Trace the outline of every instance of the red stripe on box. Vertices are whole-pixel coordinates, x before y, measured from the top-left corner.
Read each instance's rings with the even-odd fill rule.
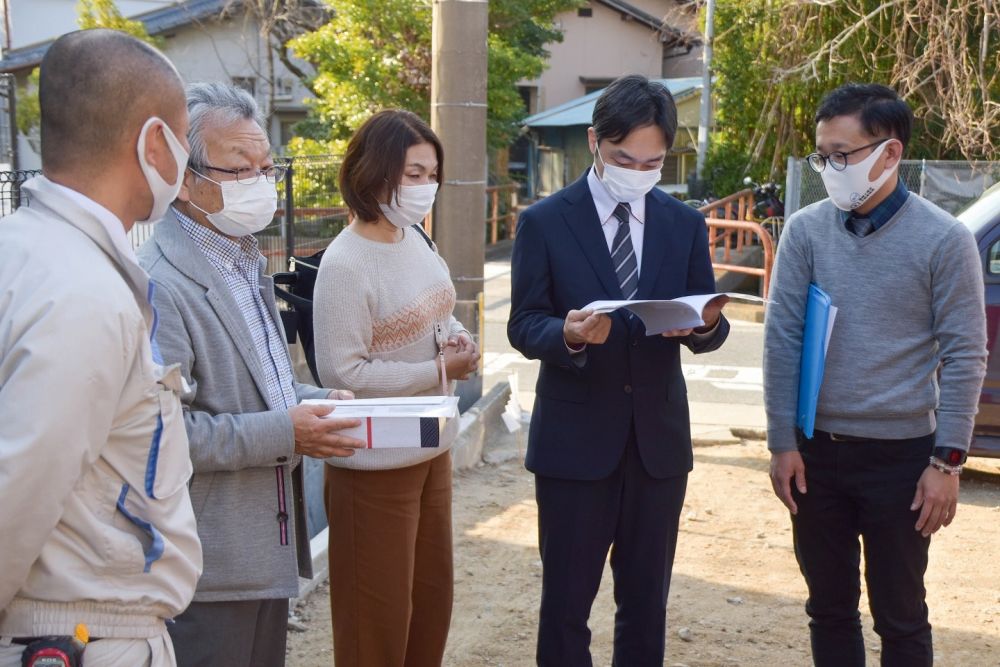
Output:
[[[372,435],[372,420],[371,416],[366,418],[367,432],[367,448],[373,448]]]

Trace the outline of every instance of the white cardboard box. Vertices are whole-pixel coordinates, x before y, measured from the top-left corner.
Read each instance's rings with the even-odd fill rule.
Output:
[[[428,396],[424,397],[411,397],[349,400],[305,400],[305,404],[334,405],[335,409],[326,418],[356,418],[362,421],[360,426],[338,432],[344,435],[356,438],[366,443],[368,448],[404,448],[439,447],[442,432],[448,419],[458,417],[458,398],[450,396]]]

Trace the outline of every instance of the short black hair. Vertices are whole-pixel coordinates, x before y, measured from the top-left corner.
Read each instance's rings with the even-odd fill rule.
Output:
[[[677,130],[677,111],[675,102],[671,94],[662,84],[652,81],[641,75],[627,75],[617,79],[608,86],[597,99],[593,112],[592,123],[598,141],[607,140],[617,143],[637,128],[654,125],[662,129],[668,150],[672,146]]]
[[[873,137],[895,137],[906,147],[911,137],[913,122],[913,114],[908,104],[890,87],[873,83],[847,83],[826,94],[822,100],[815,115],[815,122],[826,121],[839,116],[857,116],[866,134]]]
[[[41,154],[43,168],[57,170],[87,165],[94,169],[95,160],[115,154],[150,115],[164,116],[173,107],[184,113],[183,85],[172,64],[155,48],[125,33],[108,29],[91,29],[72,32],[58,38],[47,51],[41,63],[39,87]],[[164,118],[168,123],[174,119]]]

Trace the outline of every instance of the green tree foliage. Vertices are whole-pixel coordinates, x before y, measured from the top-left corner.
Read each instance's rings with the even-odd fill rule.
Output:
[[[411,110],[424,118],[429,119],[432,9],[430,0],[326,0],[332,18],[323,26],[291,41],[292,52],[312,65],[316,72],[310,83],[318,98],[313,102],[313,120],[297,128],[304,137],[293,142],[293,150],[315,151],[317,145],[307,140],[343,141],[372,113],[382,108],[397,107]],[[561,33],[553,26],[556,14],[578,6],[581,0],[491,0],[489,4],[488,145],[494,149],[507,145],[515,135],[526,111],[515,84],[521,80],[536,78],[543,71],[547,54],[545,44],[561,40]]]
[[[36,131],[40,121],[40,109],[38,93],[39,79],[40,72],[39,68],[34,68],[29,74],[23,87],[18,89],[16,100],[16,118],[18,130],[23,134],[27,136]]]
[[[141,21],[127,19],[121,13],[114,0],[80,0],[77,6],[78,24],[81,29],[106,28],[122,31],[155,46],[159,46],[160,40],[149,35]],[[18,89],[16,107],[17,125],[20,132],[27,136],[36,134],[40,121],[40,109],[38,97],[39,69],[35,67],[27,77],[26,85]]]
[[[125,18],[118,8],[115,0],[79,0],[77,5],[78,23],[81,29],[106,28],[124,32],[153,45],[159,46],[160,40],[150,36],[142,22]]]
[[[716,132],[706,165],[706,182],[713,178],[729,187],[746,173],[759,178],[780,176],[788,155],[802,156],[814,150],[814,113],[824,93],[848,81],[885,83],[897,89],[913,108],[917,119],[908,157],[944,159],[1000,159],[1000,7],[996,0],[949,0],[946,9],[939,0],[826,0],[822,2],[791,0],[718,0],[715,19]],[[717,195],[731,192],[711,184]]]

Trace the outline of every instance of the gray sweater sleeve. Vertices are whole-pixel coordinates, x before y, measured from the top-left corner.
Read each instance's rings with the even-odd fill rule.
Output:
[[[765,320],[764,355],[764,400],[768,423],[767,430],[768,448],[775,453],[796,450],[795,425],[803,331],[808,287],[812,278],[811,253],[805,233],[804,221],[793,217],[787,224],[781,239],[769,294]]]
[[[940,245],[932,261],[932,287],[933,335],[938,344],[940,367],[936,445],[968,450],[971,443],[974,421],[987,362],[985,312],[982,267],[974,237],[963,225],[956,223]]]

